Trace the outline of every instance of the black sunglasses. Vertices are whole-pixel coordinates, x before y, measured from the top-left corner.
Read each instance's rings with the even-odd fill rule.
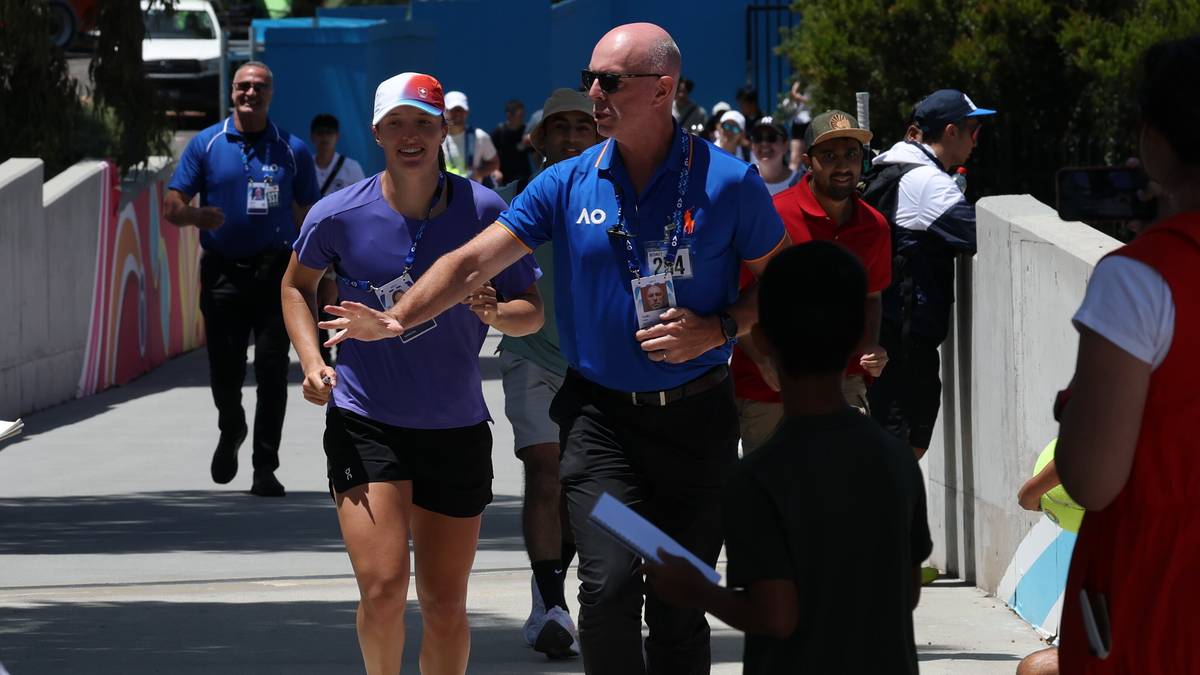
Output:
[[[756,143],[774,143],[782,139],[782,136],[773,132],[768,131],[766,132],[755,132],[750,135],[751,142]]]
[[[239,91],[245,92],[253,88],[259,91],[265,91],[270,89],[270,85],[266,83],[262,83],[250,81],[242,81],[234,83],[234,87]]]
[[[596,72],[585,69],[581,73],[581,82],[585,91],[589,91],[593,83],[599,80],[601,90],[607,93],[613,93],[617,91],[620,85],[621,79],[647,77],[663,77],[663,74],[651,73],[624,73]]]

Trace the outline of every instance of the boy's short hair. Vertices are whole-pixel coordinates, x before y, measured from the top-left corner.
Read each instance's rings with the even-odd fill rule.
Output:
[[[322,113],[314,116],[310,125],[310,134],[314,134],[320,132],[328,132],[339,133],[339,122],[337,118],[331,114],[326,113]]]
[[[759,325],[778,356],[780,370],[792,377],[843,372],[862,337],[865,323],[866,275],[862,265],[855,256],[840,245],[826,241],[811,241],[782,251],[770,261],[760,281],[759,292]]]

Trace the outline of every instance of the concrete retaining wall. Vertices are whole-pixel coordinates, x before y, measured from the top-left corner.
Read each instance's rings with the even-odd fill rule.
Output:
[[[943,347],[943,407],[929,452],[923,463],[926,472],[930,522],[934,542],[933,565],[963,577],[994,594],[1018,545],[1040,516],[1023,511],[1016,503],[1016,491],[1030,475],[1037,455],[1058,430],[1051,411],[1055,393],[1066,385],[1074,371],[1078,338],[1070,319],[1082,300],[1092,269],[1102,256],[1120,245],[1117,241],[1081,223],[1063,222],[1052,209],[1026,195],[985,198],[978,203],[979,250],[974,259],[960,259],[953,330]]]
[[[43,163],[36,159],[13,159],[0,164],[0,305],[4,310],[0,324],[0,419],[9,419],[129,380],[199,342],[194,259],[198,256],[195,230],[160,230],[161,182],[170,176],[171,164],[167,158],[152,158],[148,168],[116,189],[113,165],[98,161],[81,162],[43,184]],[[142,316],[161,318],[163,338],[147,341],[146,329],[107,311],[107,298],[128,296],[108,289],[136,288],[132,300]],[[130,250],[118,246],[128,239],[145,244]],[[140,283],[129,286],[127,275],[135,274]],[[86,379],[81,376],[88,370],[101,374]],[[122,239],[114,233],[135,233]]]
[[[5,319],[0,322],[0,418],[9,419],[74,397],[84,357],[90,310],[102,195],[108,186],[103,162],[85,162],[70,168],[43,185],[43,163],[36,159],[12,159],[0,165],[0,290]]]

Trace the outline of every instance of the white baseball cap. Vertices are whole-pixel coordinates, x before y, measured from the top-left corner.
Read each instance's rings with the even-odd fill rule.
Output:
[[[444,113],[443,93],[441,84],[432,76],[419,73],[405,72],[388,79],[379,84],[375,94],[372,126],[377,125],[391,110],[404,105],[415,107],[429,114],[441,117]]]
[[[741,112],[732,110],[728,110],[721,115],[719,122],[722,123],[729,121],[735,122],[739,127],[745,130],[746,123],[744,115]]]
[[[468,99],[466,95],[460,91],[450,91],[445,94],[445,109],[450,110],[456,108],[460,108],[469,111]]]

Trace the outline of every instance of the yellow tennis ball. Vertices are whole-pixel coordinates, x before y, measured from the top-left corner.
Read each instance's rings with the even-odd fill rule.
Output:
[[[1040,501],[1042,510],[1049,519],[1067,532],[1078,533],[1085,511],[1082,507],[1071,498],[1063,486],[1059,484],[1041,496]],[[1037,459],[1033,473],[1035,477],[1053,459],[1056,446],[1057,437],[1046,446]]]

